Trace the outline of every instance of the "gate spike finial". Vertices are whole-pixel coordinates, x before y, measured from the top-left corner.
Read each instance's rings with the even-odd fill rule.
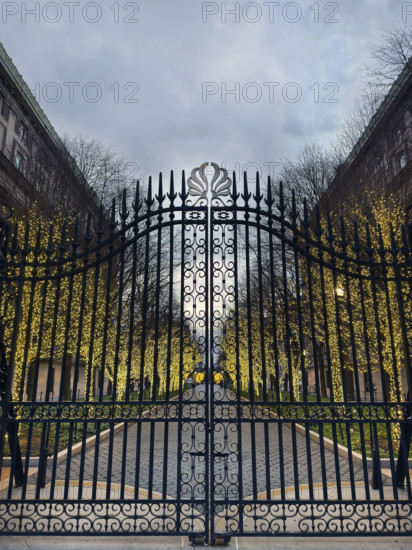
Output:
[[[91,236],[91,214],[89,210],[88,214],[85,233],[84,240],[86,244],[86,248],[90,242],[92,237]]]
[[[236,173],[237,172],[233,171],[232,178],[232,193],[231,197],[235,205],[239,195],[237,191],[237,182]]]
[[[389,224],[390,229],[391,245],[391,252],[396,255],[399,250],[397,241],[392,223]]]
[[[160,207],[162,206],[162,203],[165,197],[163,193],[163,179],[162,172],[160,172],[159,175],[159,179],[158,192],[157,197],[156,197]]]
[[[309,217],[307,201],[306,196],[304,199],[304,214],[303,225],[307,231],[308,228],[310,224]]]
[[[185,172],[183,169],[182,174],[182,176],[181,193],[179,194],[182,201],[182,206],[184,206],[188,195],[186,192],[186,183]]]
[[[382,254],[386,251],[385,250],[382,233],[380,224],[379,223],[377,227],[378,231],[378,241],[379,247],[378,251],[381,255]]]
[[[72,245],[73,249],[77,248],[80,244],[79,237],[79,221],[78,217],[76,217],[75,222],[73,240]]]
[[[284,211],[286,207],[284,200],[284,196],[283,183],[282,181],[279,181],[279,201],[278,208],[282,215],[283,215]]]
[[[260,207],[260,203],[263,197],[262,196],[260,190],[260,175],[258,171],[256,173],[256,180],[255,178],[256,186],[256,193],[253,197],[256,202],[258,210]]]
[[[98,242],[100,242],[102,237],[104,233],[103,224],[103,205],[101,204],[99,209],[98,226],[96,231],[98,238]]]
[[[249,194],[248,186],[247,175],[246,171],[244,171],[243,176],[244,189],[244,193],[242,195],[243,200],[245,201],[246,205],[248,205],[248,202],[251,196],[250,192]]]
[[[361,247],[359,239],[358,226],[356,221],[355,220],[353,225],[354,229],[354,244],[353,248],[356,253],[359,254],[361,250]]]
[[[113,234],[116,226],[116,202],[114,197],[112,200],[111,214],[110,223],[110,230],[111,234]]]
[[[265,200],[265,202],[269,209],[269,211],[272,211],[272,207],[274,200],[272,194],[272,182],[271,177],[272,176],[268,175],[267,182],[267,196]]]
[[[175,198],[176,200],[177,194],[175,193],[174,186],[174,172],[175,171],[171,170],[170,175],[170,185],[169,190],[168,197],[171,202],[172,206],[173,205]]]
[[[129,215],[129,213],[127,210],[127,199],[126,190],[124,187],[122,194],[122,208],[120,214],[120,216],[122,220],[122,223],[124,226]]]
[[[296,204],[296,200],[295,191],[296,190],[292,189],[292,203],[291,216],[293,220],[293,221],[296,225],[296,222],[298,215]]]
[[[346,240],[346,233],[345,224],[343,216],[340,216],[340,223],[341,241],[341,246],[344,248],[348,244]]]
[[[149,176],[148,188],[147,203],[150,203],[152,200],[152,176]]]
[[[365,247],[366,252],[370,255],[372,255],[373,251],[373,249],[371,239],[369,224],[366,221],[365,225],[366,233],[366,249]]]
[[[137,214],[140,209],[142,205],[140,201],[140,182],[138,179],[136,182],[135,195],[133,206],[135,213],[136,216]]]

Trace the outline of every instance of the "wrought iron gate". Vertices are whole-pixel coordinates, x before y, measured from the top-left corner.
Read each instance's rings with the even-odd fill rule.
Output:
[[[405,229],[339,225],[295,204],[294,197],[284,197],[281,186],[275,196],[270,184],[263,196],[258,178],[251,193],[246,178],[240,192],[225,170],[207,162],[182,181],[181,193],[175,193],[173,177],[165,194],[161,176],[158,191],[153,197],[151,180],[146,199],[137,192],[129,214],[125,194],[117,221],[115,201],[110,215],[41,228],[17,221],[2,232],[1,335],[0,529],[2,534],[62,534],[187,535],[194,541],[228,540],[231,536],[410,535],[412,530],[412,496],[410,475],[412,302],[411,247]]]

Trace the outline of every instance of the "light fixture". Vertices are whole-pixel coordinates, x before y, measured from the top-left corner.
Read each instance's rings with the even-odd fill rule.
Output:
[[[343,297],[344,295],[344,290],[342,288],[338,287],[335,290],[336,295],[339,297]]]

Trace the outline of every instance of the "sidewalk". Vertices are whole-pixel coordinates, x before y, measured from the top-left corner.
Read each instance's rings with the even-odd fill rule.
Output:
[[[194,550],[187,538],[176,537],[64,537],[0,537],[0,550],[7,550],[133,550]],[[412,536],[410,537],[360,537],[340,538],[336,537],[292,538],[234,538],[226,548],[240,550],[372,550],[412,550]],[[205,547],[198,546],[194,548],[200,549]]]

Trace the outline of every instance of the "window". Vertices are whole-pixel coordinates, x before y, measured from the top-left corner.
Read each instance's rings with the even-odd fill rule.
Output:
[[[1,114],[6,121],[10,120],[9,119],[9,116],[10,108],[4,98],[2,98],[1,110]]]
[[[406,156],[404,152],[403,152],[399,154],[398,159],[398,171],[401,171],[406,165]]]
[[[23,156],[18,150],[15,154],[14,163],[17,169],[21,171],[23,170]]]
[[[27,139],[28,133],[27,127],[20,121],[16,124],[17,127],[16,132],[23,143],[26,143]]]

